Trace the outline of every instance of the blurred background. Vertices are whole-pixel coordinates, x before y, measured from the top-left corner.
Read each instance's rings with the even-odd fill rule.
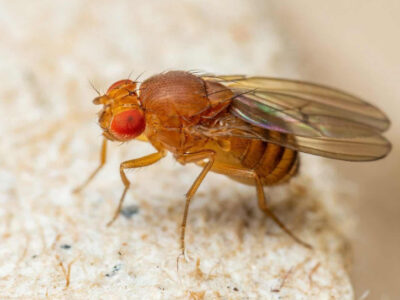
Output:
[[[400,2],[395,0],[381,0],[297,1],[279,0],[179,2],[167,1],[60,1],[44,0],[32,2],[18,0],[14,1],[0,1],[0,85],[1,153],[0,187],[6,195],[20,192],[8,188],[21,180],[29,183],[30,193],[40,195],[38,183],[29,179],[25,173],[16,178],[3,170],[17,166],[9,158],[12,154],[18,161],[18,167],[41,176],[61,176],[37,155],[32,163],[32,153],[50,151],[46,157],[54,168],[70,166],[77,160],[97,154],[99,140],[97,127],[95,113],[97,109],[90,101],[95,94],[88,81],[103,92],[112,81],[127,77],[131,72],[133,78],[144,72],[142,79],[166,69],[199,70],[216,73],[252,74],[295,78],[312,81],[340,88],[360,96],[380,107],[392,119],[392,126],[386,136],[394,143],[392,153],[384,160],[362,164],[324,160],[337,171],[339,177],[357,187],[360,196],[352,204],[357,230],[351,235],[353,251],[352,277],[357,297],[365,296],[369,299],[398,299],[400,292],[400,121],[397,115],[400,111],[400,31]],[[57,147],[84,151],[78,156],[66,157],[55,156],[53,146],[14,153],[10,150],[51,135],[60,130]],[[73,170],[65,169],[65,179],[72,186],[76,181],[70,174],[81,175],[76,166]],[[85,134],[87,145],[79,144]],[[115,177],[115,181],[106,187],[110,189],[119,179]],[[23,203],[17,208],[23,210]]]
[[[356,208],[358,228],[352,241],[354,258],[353,277],[356,293],[359,297],[366,290],[370,291],[369,299],[398,299],[400,295],[400,178],[400,123],[398,115],[400,109],[400,2],[395,0],[373,1],[354,0],[350,1],[305,1],[272,1],[274,20],[278,21],[282,33],[291,49],[296,53],[302,78],[320,82],[342,88],[358,95],[376,104],[387,113],[393,124],[386,135],[393,144],[392,153],[384,160],[366,164],[348,164],[343,162],[329,161],[344,178],[357,184],[360,194]]]

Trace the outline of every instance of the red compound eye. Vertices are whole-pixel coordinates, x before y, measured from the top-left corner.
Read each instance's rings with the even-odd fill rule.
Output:
[[[132,139],[140,135],[144,131],[145,127],[145,119],[142,111],[135,109],[130,109],[132,110],[127,110],[119,113],[115,115],[111,123],[110,130],[113,135],[119,140],[124,141]]]
[[[121,87],[124,85],[132,84],[136,85],[135,84],[132,80],[126,79],[122,80],[120,80],[114,83],[108,88],[107,92],[108,94],[111,90],[120,88]]]

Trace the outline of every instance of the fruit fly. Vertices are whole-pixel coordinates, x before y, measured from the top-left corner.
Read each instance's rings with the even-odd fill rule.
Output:
[[[143,157],[125,161],[120,164],[120,175],[125,188],[110,224],[114,222],[119,214],[130,183],[125,173],[127,169],[144,167],[156,163],[170,152],[180,164],[195,163],[203,169],[187,192],[180,237],[182,253],[185,248],[185,230],[190,202],[209,171],[225,175],[239,182],[255,186],[257,194],[259,208],[268,216],[272,218],[278,226],[296,241],[306,247],[311,247],[297,237],[275,216],[266,203],[263,187],[284,183],[297,173],[299,166],[299,151],[335,159],[353,161],[370,161],[382,158],[390,152],[391,144],[381,135],[390,125],[388,118],[379,109],[356,97],[339,90],[316,84],[292,80],[262,77],[197,75],[183,71],[169,71],[149,78],[141,83],[127,79],[118,81],[111,85],[105,94],[95,98],[92,103],[104,106],[98,115],[104,138],[101,149],[101,164],[76,191],[80,190],[90,182],[106,162],[106,146],[108,140],[124,142],[136,139],[150,142],[156,151]]]

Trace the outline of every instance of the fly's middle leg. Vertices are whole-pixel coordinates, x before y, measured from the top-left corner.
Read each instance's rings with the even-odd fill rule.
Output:
[[[194,195],[207,174],[212,167],[215,159],[215,151],[211,150],[204,150],[199,152],[187,153],[177,157],[177,160],[183,164],[193,162],[198,162],[203,160],[208,159],[208,162],[204,164],[203,169],[194,182],[186,194],[186,199],[184,213],[181,226],[181,250],[183,255],[185,251],[185,231],[187,222],[188,212],[191,200]]]

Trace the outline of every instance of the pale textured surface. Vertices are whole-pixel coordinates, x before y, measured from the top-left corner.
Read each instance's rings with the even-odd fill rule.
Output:
[[[217,73],[290,74],[290,63],[272,23],[268,22],[268,8],[263,2],[230,1],[206,2],[185,1],[176,6],[162,1],[121,1],[117,6],[109,1],[70,1],[60,4],[50,1],[38,1],[33,6],[16,1],[0,3],[1,72],[0,133],[2,139],[0,149],[0,297],[7,297],[105,298],[168,299],[174,298],[211,299],[352,299],[353,292],[348,276],[348,246],[341,232],[351,231],[352,225],[344,204],[349,201],[351,186],[339,181],[321,158],[303,156],[302,174],[287,185],[268,191],[271,205],[288,227],[315,247],[312,252],[295,243],[257,209],[255,190],[214,174],[209,175],[197,194],[190,211],[187,239],[190,262],[180,262],[177,272],[176,259],[179,253],[179,226],[182,215],[184,194],[200,169],[193,166],[180,166],[170,157],[154,166],[130,173],[133,183],[127,197],[126,206],[136,205],[140,210],[129,219],[122,217],[109,229],[105,225],[115,208],[122,189],[118,173],[118,162],[152,152],[151,146],[138,142],[110,147],[108,164],[91,185],[80,195],[72,195],[71,189],[81,182],[96,165],[101,140],[91,99],[96,94],[89,88],[88,79],[103,90],[113,81],[125,77],[133,68],[134,76],[145,70],[144,76],[167,69],[199,69]],[[70,272],[68,288],[66,282],[69,265]],[[229,6],[231,13],[222,10]]]

